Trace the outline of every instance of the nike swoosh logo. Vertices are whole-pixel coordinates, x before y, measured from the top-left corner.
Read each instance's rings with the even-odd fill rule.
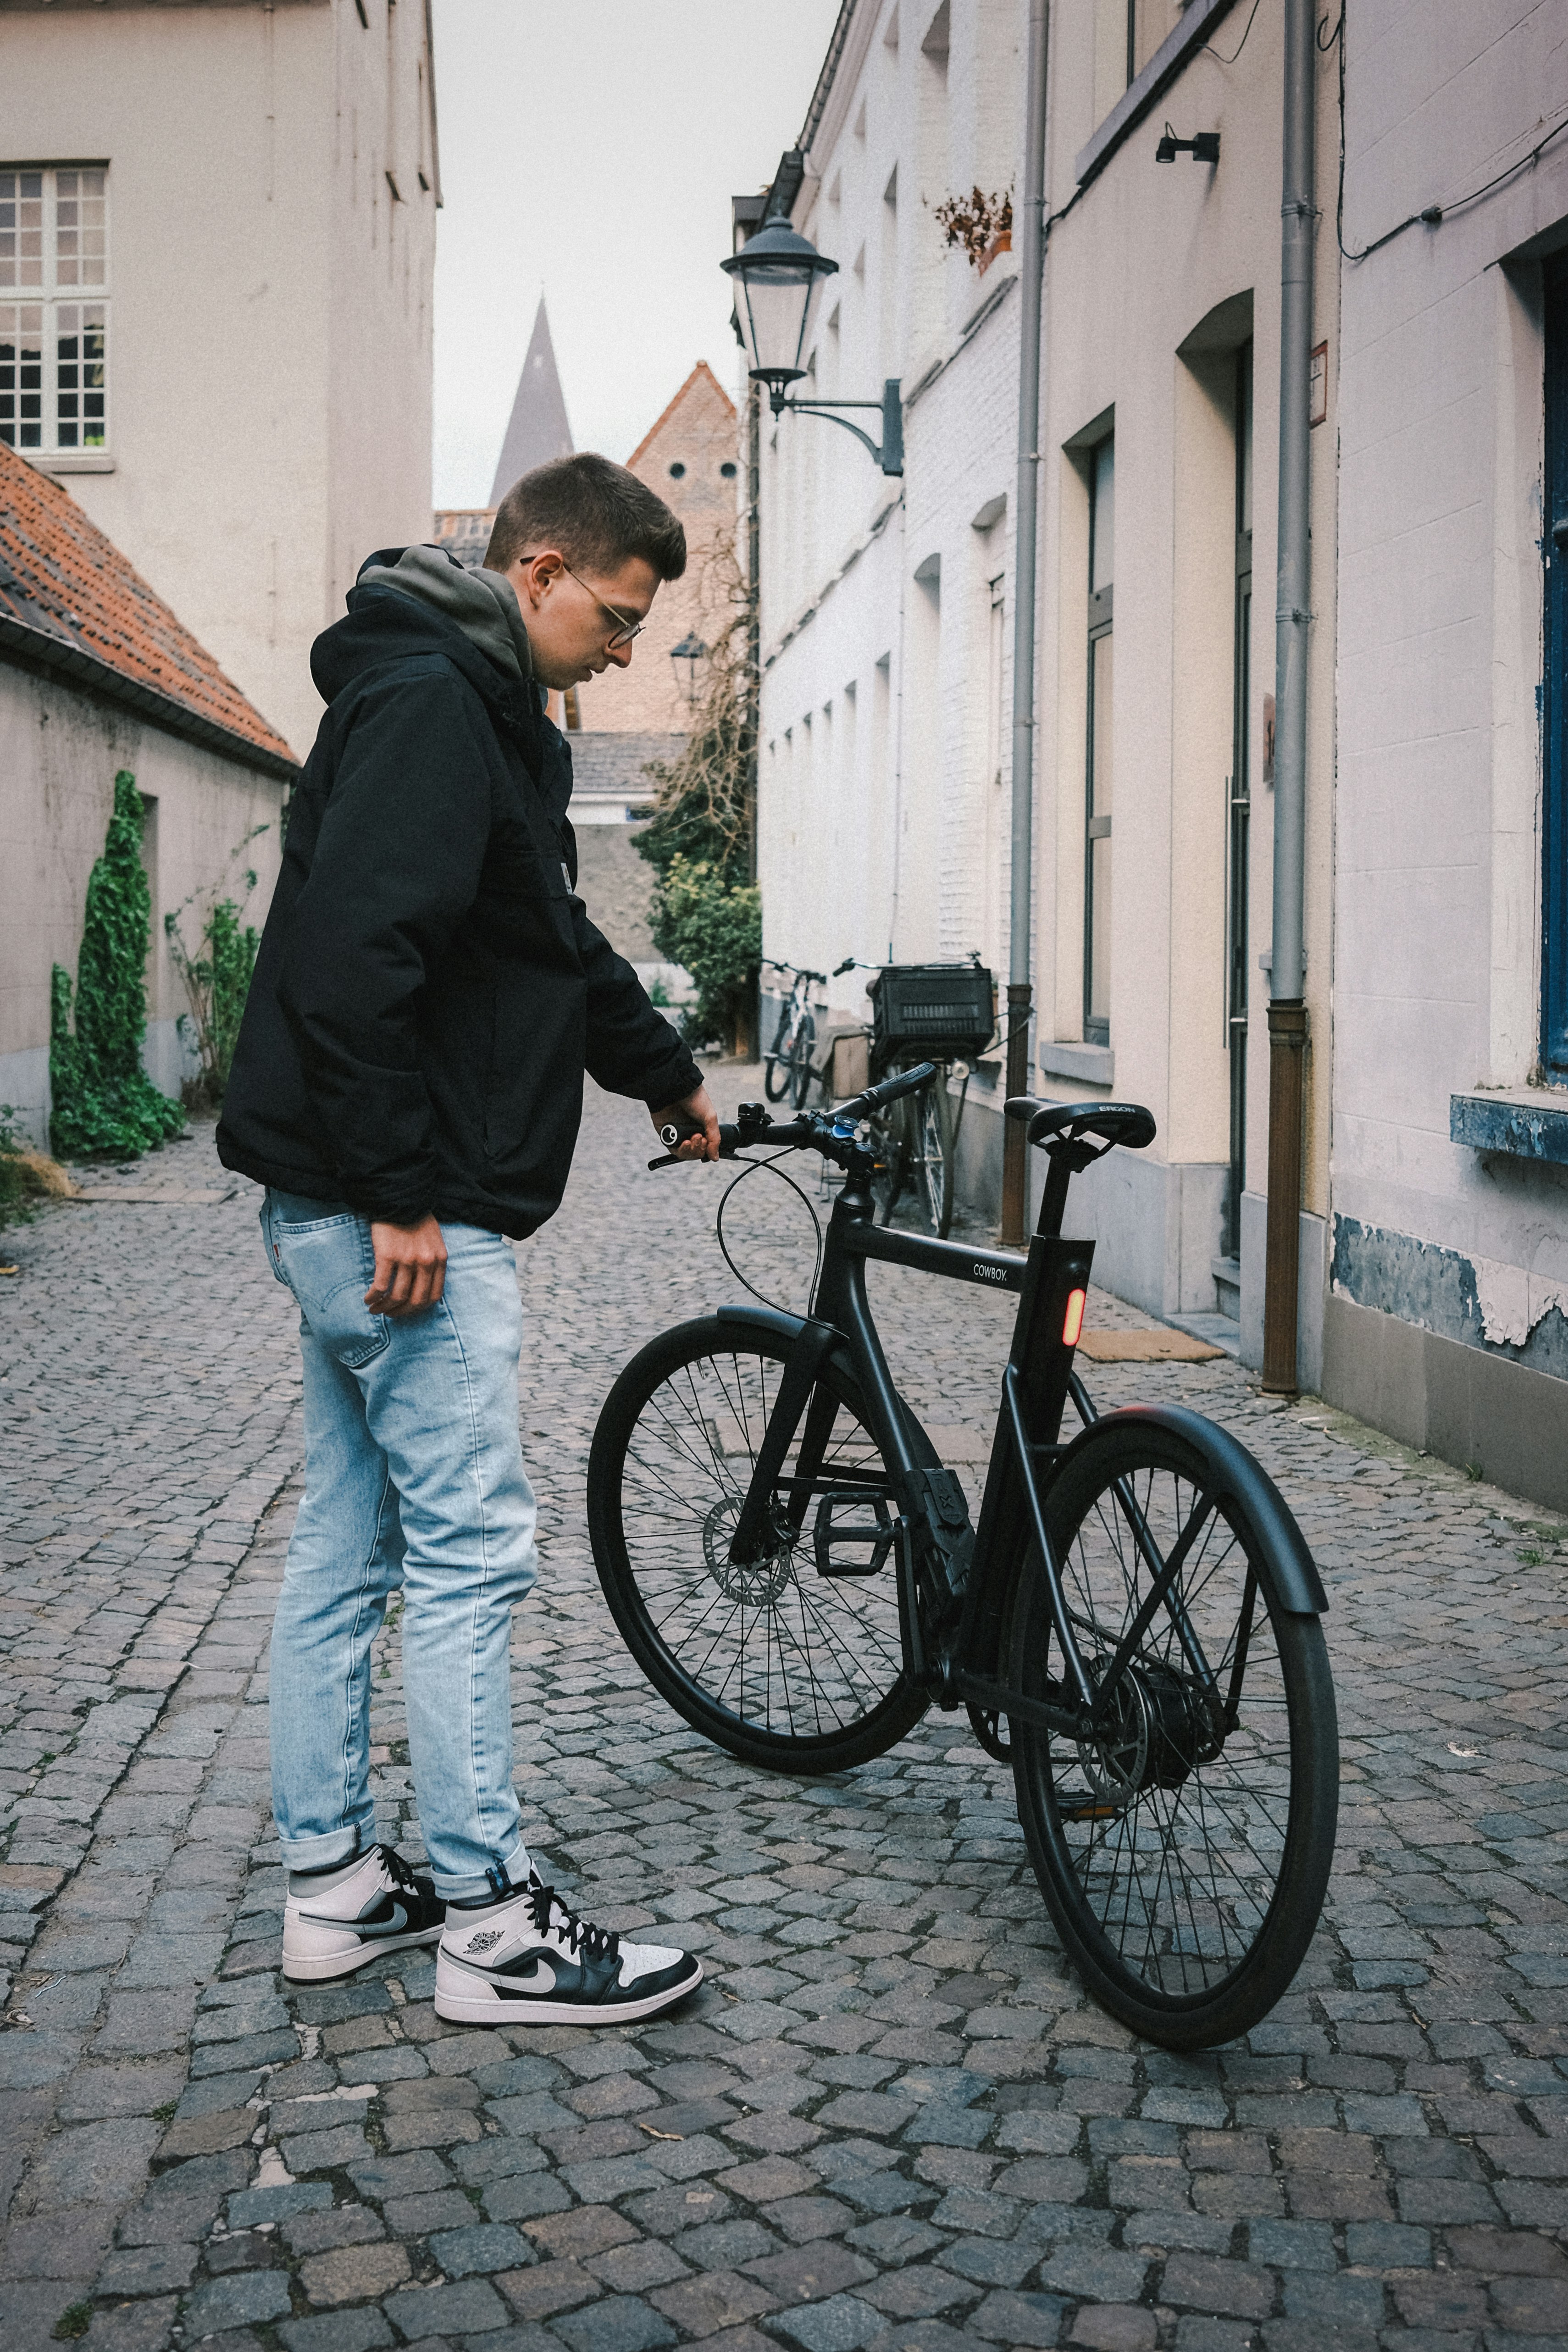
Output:
[[[525,1970],[513,1970],[505,1967],[494,1968],[460,1954],[451,1954],[452,1958],[472,1972],[503,1981],[509,1988],[530,1993],[547,1993],[556,1989],[558,1980],[554,1971],[548,1963],[536,1958]]]
[[[300,1916],[312,1924],[352,1931],[362,1937],[381,1939],[406,1932],[413,1924],[412,1916],[400,1903],[394,1903],[391,1918],[380,1921],[350,1920],[301,1911]]]

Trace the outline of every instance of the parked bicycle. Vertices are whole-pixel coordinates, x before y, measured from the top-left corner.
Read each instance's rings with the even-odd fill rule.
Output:
[[[1266,2015],[1295,1976],[1317,1925],[1333,1851],[1339,1781],[1334,1694],[1320,1617],[1327,1603],[1308,1548],[1278,1489],[1235,1437],[1189,1410],[1164,1404],[1097,1414],[1073,1365],[1094,1245],[1061,1237],[1070,1180],[1113,1146],[1146,1148],[1155,1122],[1140,1106],[1008,1101],[1051,1161],[1037,1230],[1026,1257],[878,1227],[872,1188],[876,1159],[861,1126],[929,1083],[931,1064],[901,1073],[837,1108],[775,1125],[763,1106],[744,1106],[720,1147],[810,1150],[842,1171],[808,1316],[728,1306],[656,1338],[620,1374],[599,1417],[589,1467],[589,1521],[598,1574],[622,1635],[652,1684],[690,1725],[744,1760],[785,1773],[836,1773],[884,1753],[936,1704],[964,1706],[986,1752],[1011,1761],[1020,1822],[1044,1900],[1071,1959],[1100,2002],[1135,2032],[1175,2050],[1197,2049],[1242,2034]],[[1017,1293],[1018,1313],[977,1520],[892,1376],[866,1297],[869,1259]],[[1082,1426],[1061,1441],[1067,1402]]]
[[[966,963],[878,967],[868,985],[873,1009],[870,1065],[873,1080],[927,1061],[934,1073],[916,1091],[897,1097],[873,1118],[879,1164],[873,1186],[882,1223],[887,1223],[907,1196],[920,1223],[938,1239],[949,1234],[954,1207],[957,1140],[969,1083],[967,1070],[956,1105],[949,1083],[954,1063],[984,1052],[995,1031],[992,976],[976,956]]]
[[[764,1061],[764,1086],[768,1101],[777,1103],[787,1096],[794,1108],[804,1108],[811,1082],[816,1030],[809,995],[810,984],[826,985],[826,974],[776,962],[774,970],[793,974],[790,990],[782,1005],[772,1047]]]

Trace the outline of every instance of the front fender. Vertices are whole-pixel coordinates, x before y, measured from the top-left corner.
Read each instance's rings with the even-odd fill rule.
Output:
[[[1277,1566],[1281,1601],[1289,1613],[1322,1615],[1330,1605],[1311,1551],[1291,1509],[1269,1475],[1235,1437],[1213,1421],[1183,1406],[1159,1404],[1124,1408],[1103,1416],[1081,1432],[1062,1455],[1058,1474],[1098,1433],[1119,1424],[1165,1429],[1198,1451],[1211,1467],[1213,1490],[1221,1500],[1230,1496],[1242,1505],[1270,1540]]]

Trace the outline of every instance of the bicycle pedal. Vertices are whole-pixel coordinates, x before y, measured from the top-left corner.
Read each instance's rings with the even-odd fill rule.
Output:
[[[813,1520],[813,1555],[818,1573],[825,1577],[872,1576],[881,1572],[904,1522],[889,1515],[885,1496],[877,1489],[849,1489],[822,1496]],[[876,1515],[873,1521],[834,1525],[833,1510],[847,1507],[859,1507],[871,1503]],[[873,1548],[868,1559],[834,1560],[834,1545],[868,1544]]]

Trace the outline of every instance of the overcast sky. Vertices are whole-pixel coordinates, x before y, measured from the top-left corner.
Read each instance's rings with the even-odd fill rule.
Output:
[[[733,394],[739,354],[728,327],[729,293],[717,265],[729,249],[729,196],[764,184],[800,129],[837,12],[837,0],[593,0],[591,6],[531,0],[434,0],[434,34],[444,208],[439,216],[435,288],[434,501],[439,508],[486,503],[540,291],[544,292],[574,442],[623,461],[700,357]]]

